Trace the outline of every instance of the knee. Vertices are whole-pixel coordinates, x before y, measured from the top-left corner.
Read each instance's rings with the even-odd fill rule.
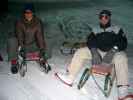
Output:
[[[78,50],[74,53],[79,54],[83,54],[81,55],[85,54],[90,53],[90,51],[88,47],[86,47],[82,48],[76,49]]]
[[[16,37],[12,37],[8,39],[7,42],[9,44],[14,44],[18,43],[18,42]]]
[[[15,51],[18,46],[18,42],[17,38],[13,37],[11,39],[10,37],[7,41],[7,51],[10,51],[11,49],[11,51],[15,49]]]
[[[81,48],[76,51],[74,55],[76,57],[78,57],[86,59],[90,59],[92,55],[91,54],[90,49],[89,51],[88,47],[83,47],[85,48]]]
[[[127,63],[128,61],[128,60],[127,56],[125,52],[120,52],[116,53],[113,59],[113,62],[116,63],[125,63],[123,62]]]

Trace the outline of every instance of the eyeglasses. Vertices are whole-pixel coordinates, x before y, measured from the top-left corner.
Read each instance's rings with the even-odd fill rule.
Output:
[[[101,19],[107,19],[105,20],[109,19],[109,16],[105,15],[102,15],[98,18]]]

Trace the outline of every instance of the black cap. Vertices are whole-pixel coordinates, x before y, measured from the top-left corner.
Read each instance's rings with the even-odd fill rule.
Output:
[[[99,13],[99,17],[103,15],[109,16],[110,18],[111,14],[111,11],[107,10],[103,10]]]
[[[27,10],[29,10],[33,12],[34,12],[34,8],[33,5],[34,4],[28,3],[26,4],[25,4],[24,8],[24,12]]]

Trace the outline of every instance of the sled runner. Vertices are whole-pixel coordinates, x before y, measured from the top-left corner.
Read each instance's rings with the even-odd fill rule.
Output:
[[[96,66],[92,66],[89,70],[89,68],[86,68],[83,73],[78,84],[78,89],[81,89],[89,78],[91,75],[93,79],[97,86],[101,91],[103,93],[105,97],[109,97],[113,84],[115,78],[115,74],[113,70],[114,70],[113,65],[108,66],[94,65]],[[94,74],[98,74],[103,75],[105,76],[104,85],[103,87],[100,86],[96,80]]]

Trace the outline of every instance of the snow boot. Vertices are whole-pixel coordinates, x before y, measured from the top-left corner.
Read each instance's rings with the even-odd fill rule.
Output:
[[[12,74],[17,74],[18,72],[18,64],[16,59],[12,60],[11,61],[11,70]]]
[[[3,59],[1,55],[0,56],[0,61],[3,61]]]
[[[123,86],[118,87],[118,100],[133,100],[133,97],[132,99],[128,92],[128,86],[127,85],[123,85]]]

